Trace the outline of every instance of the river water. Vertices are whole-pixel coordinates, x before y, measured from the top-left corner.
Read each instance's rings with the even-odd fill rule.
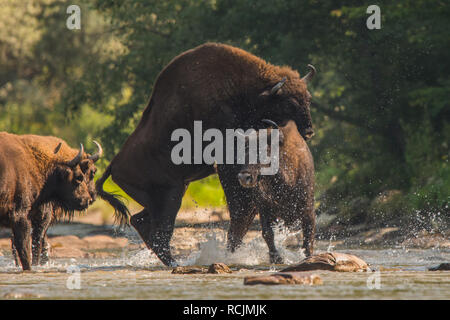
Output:
[[[293,285],[265,286],[243,286],[244,276],[269,274],[284,267],[270,265],[267,261],[267,249],[261,238],[247,243],[234,254],[227,253],[223,240],[212,234],[197,250],[186,256],[176,257],[181,265],[206,265],[216,262],[223,262],[231,266],[233,274],[173,275],[170,268],[164,267],[150,251],[142,249],[131,252],[123,251],[120,258],[88,259],[53,259],[48,265],[34,268],[31,272],[23,272],[13,264],[11,256],[0,257],[0,298],[15,299],[259,299],[450,299],[450,271],[427,271],[428,267],[450,261],[450,249],[413,249],[400,248],[335,250],[335,251],[354,254],[368,262],[374,272],[344,273],[324,271],[314,272],[322,277],[323,284],[315,286]],[[281,253],[287,263],[294,263],[300,261],[302,253],[282,248]],[[320,241],[316,251],[321,252],[333,249]]]

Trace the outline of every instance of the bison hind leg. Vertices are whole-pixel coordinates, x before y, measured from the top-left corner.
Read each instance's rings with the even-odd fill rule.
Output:
[[[130,220],[132,226],[136,229],[148,248],[152,250],[166,266],[176,266],[177,264],[173,258],[170,251],[170,242],[174,228],[176,216],[181,205],[182,198],[186,189],[185,185],[178,187],[172,187],[164,188],[158,187],[151,190],[153,191],[148,197],[148,206],[142,211],[132,216]]]
[[[132,216],[130,220],[131,225],[134,227],[146,245],[148,249],[152,250],[165,265],[170,266],[175,266],[177,265],[176,261],[172,258],[169,245],[172,232],[162,232],[155,227],[156,223],[152,222],[152,218],[151,215],[147,209],[145,209],[140,212]]]

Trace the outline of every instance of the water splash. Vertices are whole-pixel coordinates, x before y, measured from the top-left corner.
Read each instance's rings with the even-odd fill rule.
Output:
[[[136,267],[160,266],[163,266],[162,262],[159,259],[152,251],[146,248],[144,248],[140,250],[129,255],[123,256],[121,259],[122,263],[129,266]]]
[[[192,252],[185,260],[179,261],[181,265],[207,265],[218,262],[222,262],[228,264],[248,265],[249,266],[270,264],[269,257],[268,248],[261,235],[249,241],[244,243],[233,253],[227,250],[226,245],[226,232],[211,231],[206,236],[206,241],[200,243],[200,248],[197,252]],[[291,237],[296,235],[285,231],[281,228],[275,227],[275,244],[285,264],[295,263],[304,258],[303,249],[294,250],[287,248],[285,242]]]

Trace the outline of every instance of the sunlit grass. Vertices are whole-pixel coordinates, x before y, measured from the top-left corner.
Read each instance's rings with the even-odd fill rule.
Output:
[[[226,202],[224,193],[221,185],[217,175],[213,175],[206,178],[191,183],[188,188],[182,202],[182,209],[186,209],[196,207],[222,207],[226,206]]]
[[[206,178],[190,183],[190,184],[183,198],[181,209],[188,209],[200,207],[216,208],[217,207],[225,207],[226,203],[225,196],[221,185],[217,175],[213,175]],[[122,190],[118,185],[114,183],[110,176],[104,184],[104,190],[111,193],[118,195],[126,199],[125,203],[128,205],[136,204],[133,199]]]

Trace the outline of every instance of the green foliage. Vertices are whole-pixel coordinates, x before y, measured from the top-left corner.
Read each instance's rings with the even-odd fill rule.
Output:
[[[226,202],[224,193],[217,175],[213,175],[208,177],[190,184],[183,199],[182,208],[212,207],[222,207],[226,206]]]
[[[208,208],[222,207],[226,206],[226,202],[224,193],[217,175],[213,175],[206,178],[191,183],[186,191],[181,207],[183,209],[190,209],[202,207],[210,207]],[[104,184],[104,189],[108,192],[116,194],[125,199],[128,205],[135,202],[109,178],[108,178]]]
[[[380,225],[380,226],[392,223],[392,221],[405,216],[405,213],[412,213],[409,203],[405,197],[403,193],[397,190],[391,190],[384,192],[374,199],[371,204],[369,210],[368,208],[367,222]]]

